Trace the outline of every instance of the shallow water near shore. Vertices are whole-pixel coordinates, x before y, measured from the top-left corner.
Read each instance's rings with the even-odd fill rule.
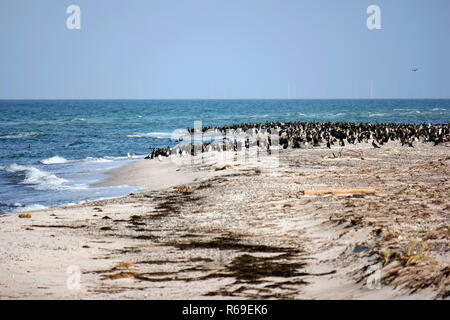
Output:
[[[204,126],[219,126],[247,122],[284,121],[331,121],[421,123],[448,123],[450,119],[450,100],[76,100],[37,100],[15,101],[1,100],[0,105],[1,116],[0,121],[0,213],[15,211],[24,211],[97,199],[121,196],[137,190],[137,187],[120,186],[108,187],[90,186],[94,183],[106,179],[105,172],[130,163],[127,153],[139,159],[149,152],[149,147],[172,147],[177,144],[183,129],[194,126],[194,121],[201,120]]]

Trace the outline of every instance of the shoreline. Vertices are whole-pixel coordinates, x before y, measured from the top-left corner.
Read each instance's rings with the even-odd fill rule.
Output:
[[[140,187],[144,187],[146,191],[156,190],[160,190],[195,181],[205,176],[206,175],[199,172],[187,172],[186,170],[180,171],[183,169],[168,158],[166,158],[161,161],[157,159],[152,160],[140,159],[133,161],[133,162],[122,167],[105,172],[109,176],[106,180],[92,184],[92,186],[115,186],[124,185]]]
[[[28,212],[32,218],[20,219],[16,213],[0,216],[3,261],[0,266],[0,298],[5,299],[257,299],[267,298],[278,299],[431,299],[448,297],[450,285],[447,271],[450,260],[448,227],[449,169],[449,148],[443,145],[419,144],[413,149],[391,142],[381,149],[362,144],[343,148],[340,153],[325,148],[280,150],[279,166],[275,172],[269,157],[263,152],[260,159],[251,159],[247,162],[230,152],[220,161],[206,155],[204,161],[179,165],[170,159],[139,160],[113,171],[111,177],[102,184],[126,182],[146,185],[146,190],[123,197]],[[378,191],[375,195],[342,194],[304,195],[303,190],[374,188]],[[69,289],[67,281],[72,274],[67,272],[70,266],[80,267],[80,289]],[[379,289],[367,288],[377,271],[381,272]]]

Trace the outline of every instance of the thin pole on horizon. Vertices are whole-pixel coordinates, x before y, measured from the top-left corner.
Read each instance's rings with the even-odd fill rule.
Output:
[[[371,80],[370,89],[370,98],[373,99],[373,80]]]
[[[210,87],[210,99],[214,99],[214,86],[213,82],[211,82]]]

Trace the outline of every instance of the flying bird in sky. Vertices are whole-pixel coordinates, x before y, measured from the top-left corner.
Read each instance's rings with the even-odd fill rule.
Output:
[[[418,71],[418,68],[413,68],[412,71],[414,72]]]

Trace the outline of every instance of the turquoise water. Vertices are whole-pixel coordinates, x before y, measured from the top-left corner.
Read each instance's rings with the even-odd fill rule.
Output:
[[[14,101],[0,100],[0,212],[19,211],[124,195],[137,189],[128,186],[112,187],[91,187],[90,184],[106,178],[105,171],[122,166],[132,161],[126,157],[128,153],[137,157],[144,157],[149,151],[149,144],[153,147],[174,146],[177,142],[174,138],[184,129],[194,126],[194,121],[201,120],[204,126],[218,126],[242,122],[287,121],[328,121],[422,123],[448,123],[450,119],[450,100],[120,100],[40,101],[36,100]]]

